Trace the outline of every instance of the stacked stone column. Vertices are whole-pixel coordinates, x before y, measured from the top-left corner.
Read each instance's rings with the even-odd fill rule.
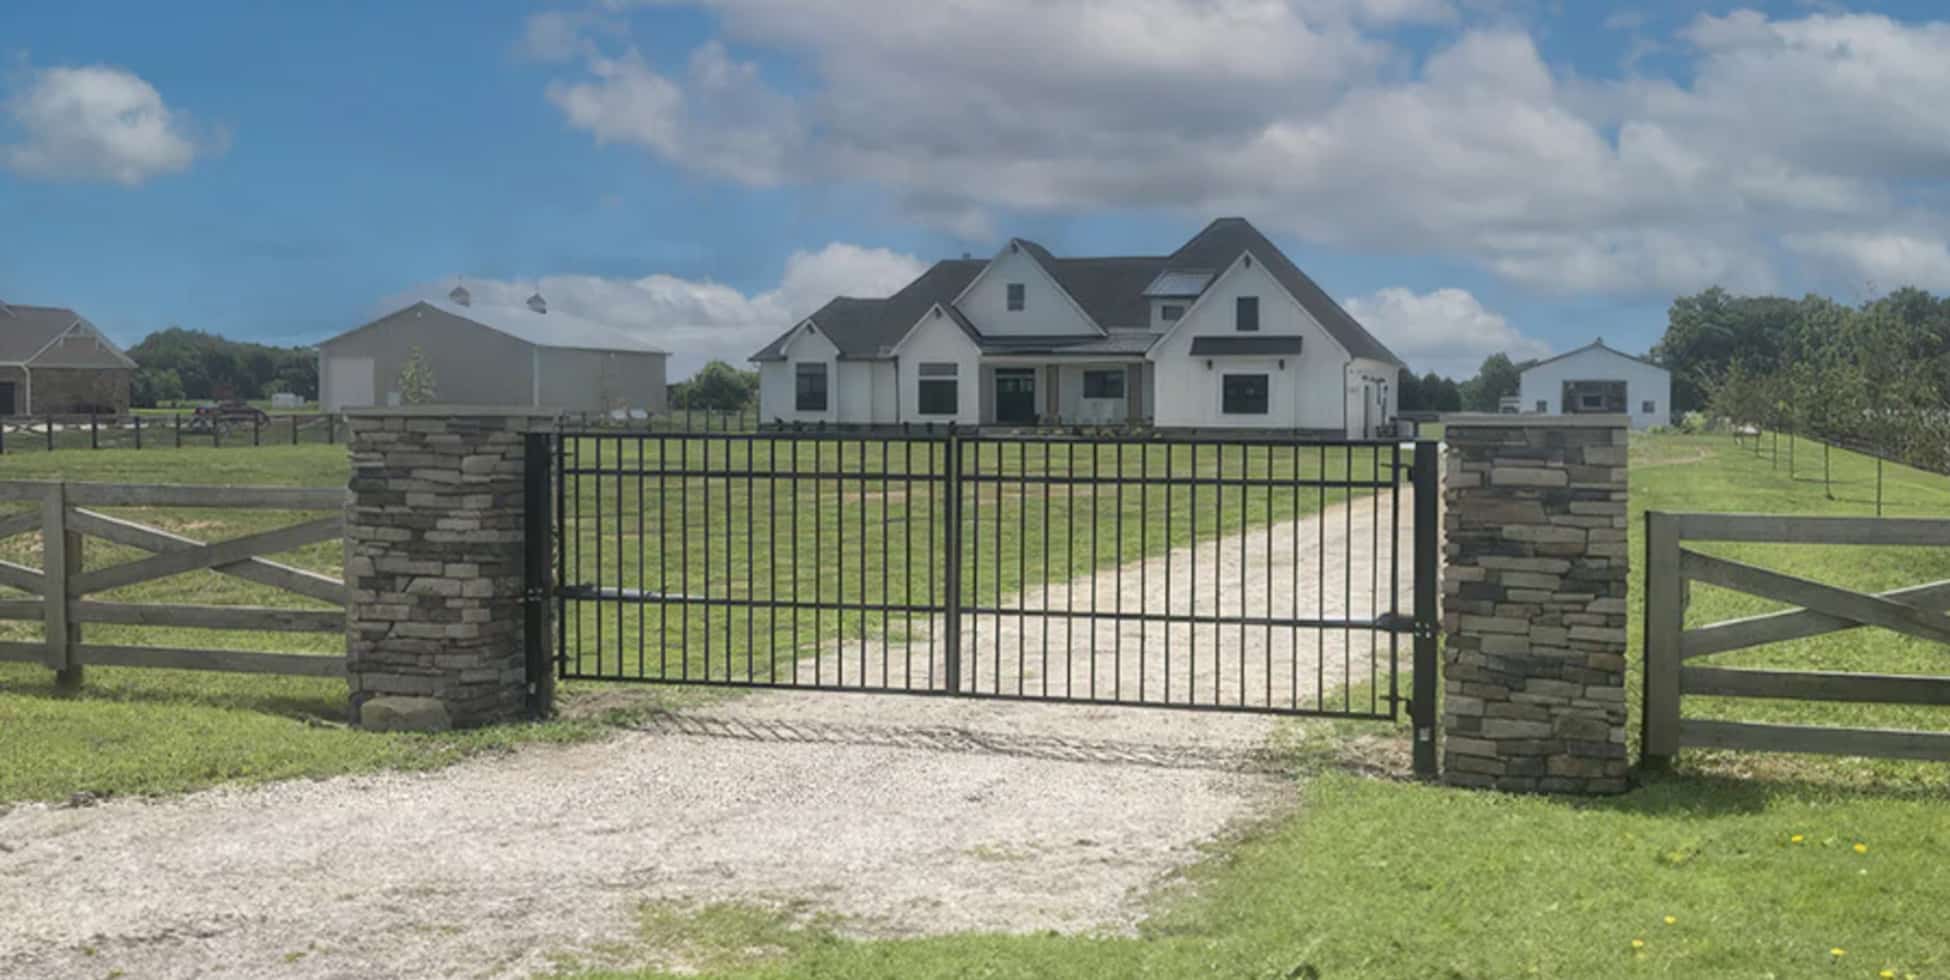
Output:
[[[522,717],[529,701],[525,640],[525,436],[547,413],[526,410],[395,407],[348,412],[351,474],[346,526],[348,672],[354,721],[370,728],[436,729],[479,725]]]
[[[1465,415],[1445,419],[1444,712],[1444,780],[1453,784],[1513,791],[1598,794],[1627,789],[1625,669],[1628,553],[1626,456],[1629,433],[1625,416]]]

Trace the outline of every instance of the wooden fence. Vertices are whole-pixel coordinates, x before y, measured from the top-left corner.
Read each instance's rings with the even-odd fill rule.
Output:
[[[197,447],[243,447],[339,443],[344,439],[343,424],[337,415],[313,413],[279,413],[258,417],[235,417],[225,420],[181,412],[170,414],[26,416],[0,416],[0,455],[81,449],[151,449]]]
[[[0,642],[0,661],[41,663],[57,671],[65,684],[79,684],[82,666],[150,667],[319,676],[345,676],[344,657],[251,651],[112,645],[85,642],[83,632],[87,623],[280,632],[343,633],[344,581],[260,557],[343,536],[344,490],[277,487],[223,487],[0,481],[0,502],[37,502],[40,506],[0,517],[0,540],[38,530],[43,544],[40,569],[0,559],[0,584],[28,594],[28,599],[0,598],[0,620],[43,622],[44,640],[33,642]],[[100,593],[203,568],[339,606],[329,610],[270,607],[115,602],[87,598]],[[333,512],[328,516],[224,541],[206,542],[96,511],[96,507],[217,508]],[[147,557],[90,570],[83,561],[85,540],[90,536],[147,552]]]
[[[1950,580],[1876,593],[1857,592],[1684,548],[1685,542],[1700,541],[1950,548],[1950,519],[1811,517],[1647,512],[1643,754],[1648,764],[1662,764],[1684,747],[1836,754],[1950,761],[1950,732],[1855,729],[1683,718],[1680,705],[1683,695],[1917,705],[1950,705],[1950,677],[1714,667],[1691,663],[1713,654],[1872,626],[1950,645]],[[1788,603],[1799,608],[1686,629],[1683,614],[1691,581]]]

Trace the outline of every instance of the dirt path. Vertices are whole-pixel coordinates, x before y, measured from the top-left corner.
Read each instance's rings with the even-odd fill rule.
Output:
[[[571,953],[600,964],[600,948],[632,937],[640,903],[749,901],[837,914],[853,933],[905,935],[969,930],[1119,932],[1137,922],[1145,895],[1229,826],[1289,804],[1291,780],[1274,773],[1261,753],[1272,722],[1259,716],[974,700],[787,692],[751,695],[693,715],[671,716],[599,744],[532,748],[427,774],[385,774],[212,791],[155,803],[130,800],[79,809],[24,806],[0,817],[0,976],[323,977],[378,975],[522,976],[551,967],[550,954]],[[1315,636],[1314,654],[1297,654],[1247,633],[1236,659],[1211,658],[1195,676],[1224,695],[1252,692],[1345,650]],[[1290,562],[1293,539],[1363,533],[1352,514],[1329,513],[1244,537],[1248,590],[1264,566]],[[1043,684],[1040,656],[976,676],[983,685]],[[1261,600],[1281,616],[1297,584],[1278,574]],[[1160,650],[1191,639],[1182,629],[1145,643]],[[1098,576],[1098,602],[1115,601],[1114,577]],[[1052,683],[1089,682],[1074,665]],[[1220,567],[1238,547],[1236,538],[1219,543]]]

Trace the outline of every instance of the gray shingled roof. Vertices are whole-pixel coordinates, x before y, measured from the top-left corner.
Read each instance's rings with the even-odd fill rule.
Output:
[[[1227,268],[1248,249],[1262,260],[1280,283],[1353,355],[1398,364],[1402,363],[1243,217],[1217,219],[1170,256],[1057,258],[1035,241],[1015,239],[1101,328],[1147,326],[1151,318],[1147,290],[1164,272],[1205,272]],[[808,317],[849,358],[883,358],[935,303],[941,304],[985,351],[1031,353],[1141,353],[1157,340],[1153,334],[1116,331],[1100,337],[981,337],[953,305],[953,301],[989,262],[985,260],[963,259],[938,262],[908,286],[887,299],[837,298]],[[752,356],[753,361],[781,360],[790,329]]]
[[[65,308],[15,304],[0,305],[0,364],[27,364],[51,342],[76,323],[86,321],[73,310]],[[133,367],[133,362],[111,344],[109,349],[76,361],[73,357],[62,363],[66,366],[105,367]]]
[[[1380,342],[1244,218],[1230,217],[1215,220],[1171,256],[1168,267],[1174,270],[1227,269],[1244,252],[1251,251],[1316,320],[1354,356],[1402,365],[1402,361]]]

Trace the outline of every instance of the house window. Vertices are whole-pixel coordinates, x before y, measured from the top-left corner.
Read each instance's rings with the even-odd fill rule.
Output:
[[[1083,397],[1087,399],[1122,399],[1125,394],[1125,372],[1121,370],[1090,370],[1083,373]]]
[[[1255,332],[1259,330],[1259,302],[1257,296],[1243,296],[1236,299],[1236,329],[1241,332]]]
[[[1585,411],[1602,411],[1605,406],[1605,401],[1602,393],[1594,392],[1582,392],[1579,397],[1580,408]]]
[[[1228,374],[1223,377],[1223,390],[1222,413],[1230,415],[1266,415],[1269,410],[1269,376],[1265,374],[1242,375],[1238,374]]]
[[[959,412],[958,391],[958,366],[951,362],[939,363],[921,363],[918,368],[918,413],[922,415],[953,415]]]
[[[796,401],[795,406],[797,411],[826,411],[828,406],[828,380],[827,365],[822,363],[801,363],[796,366]]]
[[[1183,316],[1185,309],[1183,304],[1163,304],[1160,308],[1160,319],[1165,322],[1175,322]]]
[[[1546,400],[1541,399],[1536,401],[1535,406],[1535,411],[1540,414],[1544,414],[1548,413],[1548,405]]]
[[[1656,409],[1655,402],[1651,400],[1642,401],[1641,414],[1651,415],[1655,413]]]
[[[1007,288],[1007,310],[1012,311],[1021,311],[1025,309],[1026,301],[1025,285],[1021,283],[1008,283]]]

